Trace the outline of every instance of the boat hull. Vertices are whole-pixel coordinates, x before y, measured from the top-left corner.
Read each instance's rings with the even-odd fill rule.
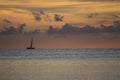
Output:
[[[34,48],[26,48],[29,49],[36,49]]]

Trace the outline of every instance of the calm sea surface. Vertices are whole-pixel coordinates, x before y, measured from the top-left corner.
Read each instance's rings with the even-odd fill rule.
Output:
[[[120,49],[37,49],[35,50],[0,50],[0,80],[120,80]]]

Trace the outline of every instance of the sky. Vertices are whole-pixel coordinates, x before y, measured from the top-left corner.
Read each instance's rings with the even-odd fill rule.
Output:
[[[34,47],[39,48],[120,48],[120,41],[119,43],[120,37],[119,35],[120,31],[120,4],[120,0],[0,0],[0,49],[25,49],[29,44],[30,40],[33,35],[34,39]]]

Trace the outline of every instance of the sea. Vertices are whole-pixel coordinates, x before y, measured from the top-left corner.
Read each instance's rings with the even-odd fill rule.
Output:
[[[102,48],[92,49],[86,48],[82,48],[80,49],[46,49],[24,50],[0,50],[0,80],[120,80],[120,49],[118,48],[106,48],[108,49]]]

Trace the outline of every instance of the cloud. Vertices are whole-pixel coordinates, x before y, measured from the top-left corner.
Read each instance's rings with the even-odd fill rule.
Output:
[[[41,21],[42,17],[41,19],[41,14],[36,12],[32,12],[32,14],[36,21],[39,21],[37,22]]]
[[[3,27],[4,28],[1,32],[0,30],[0,35],[9,35],[14,34],[12,35],[23,34],[29,34],[27,35],[31,34],[29,35],[34,34],[40,34],[41,32],[41,30],[40,29],[36,29],[31,31],[25,31],[26,24],[24,23],[22,24],[21,24],[17,27],[15,26]]]
[[[25,23],[20,25],[19,25],[18,29],[17,27],[18,33],[23,33],[24,27],[25,29],[26,24]]]
[[[61,27],[63,28],[55,28],[51,26],[48,28],[47,33],[50,34],[56,34],[67,35],[65,34],[70,35],[78,35],[82,33],[95,33],[96,32],[96,28],[92,27],[88,25],[83,27],[83,28],[76,27],[69,24],[66,24]]]
[[[120,33],[120,21],[114,21],[114,25],[109,26],[101,25],[98,27],[88,25],[81,27],[71,26],[73,25],[67,24],[63,25],[62,28],[55,28],[52,26],[50,26],[46,32],[47,34],[51,34],[51,35],[55,34],[62,35],[72,35],[87,34],[91,34],[89,33],[94,34],[101,34],[108,33],[109,34]]]
[[[38,12],[32,12],[32,14],[35,19],[35,20],[39,22],[39,21],[43,20],[51,22],[51,21],[62,22],[64,18],[65,17],[58,14],[56,14],[50,15],[41,10]],[[44,17],[43,18],[43,16],[44,16]],[[55,17],[52,17],[53,16]]]
[[[7,28],[8,27],[4,27],[4,30],[1,31],[0,34],[22,34],[26,25],[27,24],[20,24],[16,29],[14,26],[10,26]]]
[[[40,10],[41,11],[32,12],[32,14],[36,21],[38,21],[38,22],[42,20],[48,21],[52,21],[52,17],[48,14],[47,15],[44,11]],[[44,17],[43,18],[43,16],[44,16]]]
[[[54,18],[56,22],[62,22],[64,18],[65,17],[58,14],[54,14]]]
[[[8,23],[12,23],[10,20],[6,19],[4,19],[3,22]]]
[[[41,9],[40,12],[40,14],[43,15],[45,15],[45,11],[44,13]]]
[[[7,28],[5,26],[4,29],[1,33],[2,34],[16,34],[17,33],[17,29],[13,26],[11,26]]]
[[[93,18],[99,15],[97,14],[99,13],[92,13],[88,15],[88,18]]]
[[[88,34],[99,34],[110,33],[108,34],[120,33],[120,21],[114,21],[114,24],[110,26],[106,26],[102,24],[98,27],[94,26],[87,25],[85,26],[80,26],[82,27],[75,26],[68,24],[63,25],[61,28],[56,28],[52,26],[48,26],[50,27],[44,32],[51,35],[57,34],[60,35],[73,35]],[[36,29],[30,32],[26,32],[24,31],[26,24],[20,24],[17,28],[13,26],[7,27],[9,28],[4,27],[4,30],[0,32],[2,34],[19,34],[28,33],[37,34],[41,33],[41,30],[40,29]],[[42,33],[44,33],[43,31]]]

